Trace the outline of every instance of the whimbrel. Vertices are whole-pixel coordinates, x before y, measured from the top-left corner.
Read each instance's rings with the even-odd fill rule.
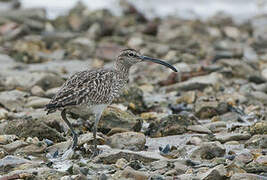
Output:
[[[61,116],[70,129],[72,133],[73,137],[72,150],[74,150],[77,144],[78,136],[74,130],[71,124],[66,117],[66,113],[70,112],[70,110],[74,108],[82,110],[86,108],[90,108],[95,116],[94,129],[93,127],[94,149],[93,154],[94,156],[98,154],[97,147],[96,136],[98,123],[100,119],[102,113],[106,106],[112,103],[112,100],[120,95],[121,91],[126,84],[128,80],[130,67],[135,64],[141,62],[145,61],[149,61],[163,65],[177,72],[176,68],[169,64],[161,60],[148,57],[142,55],[134,49],[123,49],[120,53],[115,62],[115,65],[113,69],[105,69],[87,70],[76,73],[72,76],[63,84],[61,88],[46,106],[45,109],[47,112],[47,114],[55,112],[57,110],[61,110]]]

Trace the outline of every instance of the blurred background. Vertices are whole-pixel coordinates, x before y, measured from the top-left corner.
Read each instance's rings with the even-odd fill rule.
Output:
[[[219,12],[227,14],[231,16],[238,21],[243,21],[265,12],[267,12],[266,0],[234,0],[236,1],[228,0],[178,0],[180,1],[170,0],[163,1],[161,0],[149,0],[145,1],[141,0],[130,1],[131,3],[149,18],[158,17],[163,17],[173,15],[188,19],[196,18],[205,19],[214,15]],[[49,18],[55,18],[56,16],[64,14],[78,2],[78,0],[61,0],[57,1],[49,0],[44,1],[26,0],[22,0],[21,3],[22,7],[26,8],[41,7],[46,8]],[[118,0],[100,0],[92,3],[92,1],[88,0],[81,0],[89,9],[93,10],[95,9],[106,8],[116,15],[121,15],[122,13]]]

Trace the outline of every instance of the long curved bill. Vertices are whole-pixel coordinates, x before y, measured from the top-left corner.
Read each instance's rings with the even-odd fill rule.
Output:
[[[156,59],[149,57],[145,56],[141,56],[141,59],[145,61],[149,61],[159,64],[163,65],[171,69],[175,72],[178,72],[176,68],[168,63],[158,59]]]

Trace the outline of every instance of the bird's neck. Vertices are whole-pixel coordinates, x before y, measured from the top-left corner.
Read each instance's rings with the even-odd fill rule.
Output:
[[[129,74],[129,70],[131,66],[131,65],[124,63],[126,62],[122,59],[117,59],[115,63],[115,68],[124,78],[128,78]]]

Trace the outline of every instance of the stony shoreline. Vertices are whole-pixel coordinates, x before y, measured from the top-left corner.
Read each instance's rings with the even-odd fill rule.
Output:
[[[59,179],[63,180],[80,179],[158,179],[179,179],[183,180],[198,179],[208,180],[219,179],[239,180],[244,179],[267,179],[267,126],[266,115],[267,93],[267,15],[262,15],[242,24],[235,24],[230,17],[219,14],[204,22],[197,20],[184,20],[174,17],[148,19],[132,5],[122,2],[123,16],[118,17],[113,15],[107,10],[90,11],[79,2],[69,13],[54,20],[47,19],[44,9],[21,9],[14,5],[7,10],[0,11],[0,180],[23,179]],[[163,59],[180,69],[180,74],[154,64],[139,64],[132,69],[129,81],[129,86],[123,93],[104,113],[98,128],[98,141],[102,154],[90,160],[91,151],[93,118],[85,119],[74,114],[69,117],[79,136],[78,148],[73,159],[61,161],[58,156],[70,146],[71,134],[58,113],[46,115],[43,108],[69,76],[77,71],[102,67],[111,67],[118,52],[125,46],[140,50],[143,54]]]

